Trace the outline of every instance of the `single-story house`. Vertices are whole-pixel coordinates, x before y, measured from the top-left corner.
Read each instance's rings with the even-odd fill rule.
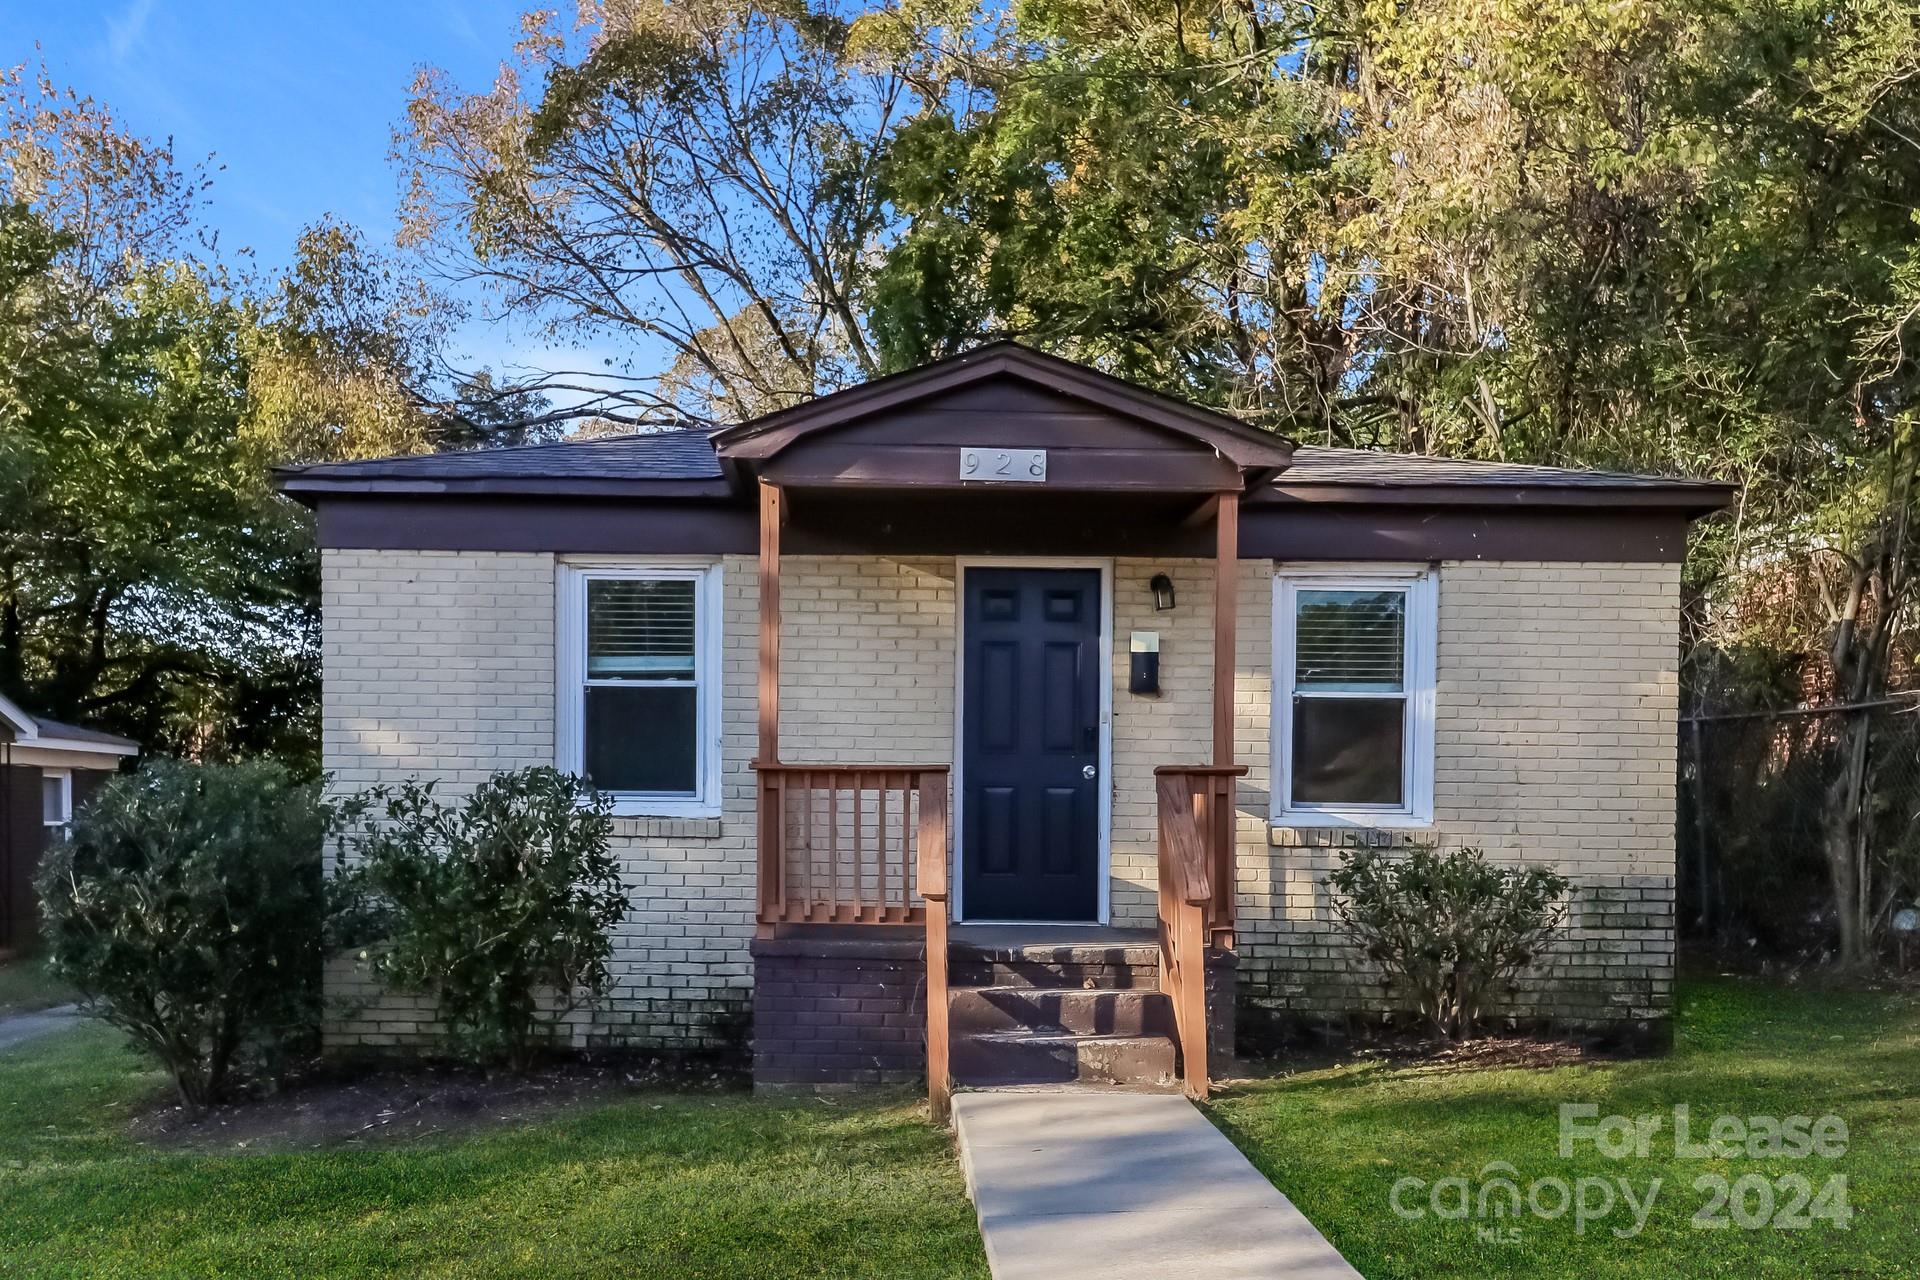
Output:
[[[289,469],[281,486],[316,511],[324,567],[324,766],[341,789],[433,777],[456,789],[505,768],[554,763],[610,792],[635,909],[619,931],[616,998],[577,1023],[581,1043],[700,1048],[751,1030],[758,1080],[795,1085],[910,1077],[952,1080],[1185,1078],[1198,1091],[1240,1029],[1380,1009],[1381,978],[1332,928],[1324,877],[1344,847],[1432,842],[1560,867],[1576,883],[1572,916],[1549,957],[1505,1005],[1510,1014],[1658,1036],[1671,1011],[1674,952],[1675,748],[1681,563],[1690,521],[1730,501],[1719,483],[1299,446],[1226,416],[1012,344],[998,344],[729,427]],[[382,999],[342,960],[329,981],[363,1006],[328,1029],[333,1045],[392,1048],[431,1040],[430,1004]]]
[[[129,757],[138,754],[139,745],[132,740],[30,714],[10,700],[0,696],[0,954],[30,949],[38,942],[38,910],[32,882],[47,846],[67,830],[75,811]]]

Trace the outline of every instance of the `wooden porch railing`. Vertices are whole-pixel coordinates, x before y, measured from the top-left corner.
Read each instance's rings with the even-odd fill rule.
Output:
[[[926,933],[926,992],[929,1095],[936,1119],[945,1120],[950,1092],[948,1061],[948,765],[802,765],[754,761],[759,781],[759,921],[763,927],[800,924],[923,925]]]
[[[1161,988],[1172,1006],[1185,1092],[1195,1099],[1207,1097],[1209,1082],[1206,965],[1210,945],[1232,945],[1235,892],[1235,784],[1247,771],[1246,766],[1165,766],[1155,769],[1159,824],[1159,928],[1161,952]]]

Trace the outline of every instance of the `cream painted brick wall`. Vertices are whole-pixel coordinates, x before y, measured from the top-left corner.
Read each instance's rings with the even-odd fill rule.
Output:
[[[1511,1002],[1509,1011],[1583,1021],[1623,1021],[1663,1017],[1671,997],[1679,584],[1678,565],[1448,562],[1439,571],[1434,826],[1389,838],[1482,848],[1497,859],[1554,865],[1576,882],[1573,916],[1548,961],[1548,973]],[[1378,980],[1334,935],[1323,881],[1348,833],[1265,831],[1268,785],[1250,776],[1242,790],[1240,869],[1242,991],[1280,1010],[1330,1012],[1379,1004]],[[1248,704],[1271,693],[1268,640],[1242,629],[1240,750],[1258,768],[1269,760],[1264,714]],[[1260,611],[1271,621],[1271,591]]]
[[[454,787],[470,786],[496,770],[553,761],[554,558],[532,554],[330,551],[323,556],[323,760],[338,786],[347,790],[409,777],[438,777]]]
[[[794,556],[782,561],[781,754],[789,762],[829,764],[886,763],[945,764],[953,760],[955,669],[955,567],[952,559],[894,560],[874,558]],[[758,621],[749,617],[745,632],[752,638]]]
[[[556,556],[536,554],[333,551],[323,558],[325,764],[341,790],[438,777],[453,796],[496,770],[553,762]],[[616,987],[606,1008],[575,1015],[578,1042],[704,1046],[727,1040],[750,992],[755,883],[753,754],[756,746],[757,608],[755,565],[749,556],[724,560],[722,812],[718,819],[617,819],[615,844],[635,907],[617,931]],[[796,761],[947,762],[952,752],[953,596],[951,561],[899,562],[847,557],[791,557],[783,563],[783,756]],[[328,969],[328,992],[345,1011],[329,1028],[330,1044],[380,1048],[431,1040],[431,1010],[421,999],[384,995],[348,957]]]
[[[1435,840],[1563,866],[1570,874],[1649,893],[1672,876],[1678,566],[1447,563],[1441,574]],[[331,551],[323,559],[325,764],[341,790],[434,776],[454,795],[492,772],[553,759],[555,556],[532,554]],[[700,1045],[726,1039],[750,989],[753,921],[756,601],[752,558],[725,559],[722,817],[708,820],[620,819],[616,844],[636,905],[621,929],[611,1007],[576,1018],[581,1041]],[[953,755],[956,568],[951,558],[789,557],[783,565],[783,756],[792,762],[947,762]],[[1120,925],[1152,924],[1155,844],[1152,768],[1207,760],[1210,746],[1212,564],[1204,560],[1121,559],[1113,570],[1112,918]],[[1334,860],[1331,848],[1275,846],[1267,833],[1272,564],[1246,561],[1240,569],[1236,746],[1249,771],[1240,792],[1243,990],[1278,1007],[1311,1009],[1366,980],[1329,934],[1321,879]],[[330,968],[329,993],[365,1006],[331,1028],[335,1044],[397,1045],[431,1035],[430,1014],[416,1001],[379,998],[349,963]],[[1129,632],[1161,635],[1161,697],[1126,693]],[[1671,979],[1671,921],[1664,940],[1595,937],[1628,946]],[[1155,613],[1147,583],[1166,571],[1180,594],[1175,611]]]

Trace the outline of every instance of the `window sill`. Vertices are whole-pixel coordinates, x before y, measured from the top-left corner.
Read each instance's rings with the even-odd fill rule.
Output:
[[[661,838],[706,840],[719,838],[722,834],[722,820],[717,816],[622,814],[616,811],[613,817],[613,835],[615,839]]]
[[[1403,847],[1433,842],[1437,834],[1431,821],[1406,815],[1384,816],[1377,820],[1364,822],[1327,815],[1298,814],[1272,820],[1269,826],[1269,844],[1276,847]]]

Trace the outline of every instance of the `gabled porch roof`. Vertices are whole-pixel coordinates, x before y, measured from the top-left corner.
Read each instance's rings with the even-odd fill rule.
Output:
[[[1047,484],[1052,491],[1202,493],[1239,492],[1269,480],[1290,465],[1292,442],[1221,414],[1009,342],[998,342],[938,363],[884,378],[717,432],[711,438],[721,469],[738,485],[760,477],[791,487],[954,489],[986,485],[963,478],[955,465],[957,449],[1044,449],[1050,456]]]

